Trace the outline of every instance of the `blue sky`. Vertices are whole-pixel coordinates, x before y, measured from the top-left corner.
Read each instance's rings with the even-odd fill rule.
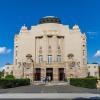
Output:
[[[15,33],[18,33],[22,25],[25,24],[30,30],[30,26],[38,24],[38,22],[41,17],[48,16],[55,16],[59,17],[62,21],[63,24],[68,24],[70,27],[71,29],[74,24],[78,24],[82,32],[86,32],[87,38],[88,57],[88,62],[91,63],[96,62],[100,63],[100,0],[0,0],[0,67],[7,63],[13,63],[13,47],[14,37]]]

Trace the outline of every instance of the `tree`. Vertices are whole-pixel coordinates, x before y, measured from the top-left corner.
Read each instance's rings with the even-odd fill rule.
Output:
[[[4,75],[4,70],[0,71],[0,77],[1,79]]]
[[[100,76],[100,65],[99,67],[99,78]]]

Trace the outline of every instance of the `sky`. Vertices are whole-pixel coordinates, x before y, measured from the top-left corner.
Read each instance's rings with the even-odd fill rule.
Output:
[[[87,37],[87,49],[88,63],[94,63],[96,62],[100,64],[100,0],[0,0],[0,68],[2,68],[6,63],[10,63],[13,64],[13,56],[14,40],[14,36],[16,33],[17,35],[20,30],[21,26],[25,24],[28,28],[29,29],[30,29],[32,25],[37,25],[40,19],[45,16],[56,16],[60,18],[62,22],[62,24],[67,25],[71,28],[74,26],[72,25],[78,24],[81,30],[81,32],[85,32]]]

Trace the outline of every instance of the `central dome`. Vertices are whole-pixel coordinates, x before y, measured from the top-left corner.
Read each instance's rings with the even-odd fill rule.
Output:
[[[39,22],[39,24],[50,23],[56,23],[60,24],[61,22],[61,20],[57,17],[51,16],[47,16],[42,18],[41,18]]]

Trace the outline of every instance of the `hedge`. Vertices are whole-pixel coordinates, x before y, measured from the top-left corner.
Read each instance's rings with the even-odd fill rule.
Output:
[[[9,75],[5,76],[5,79],[14,79],[16,78],[12,75]]]
[[[70,85],[73,85],[79,87],[89,88],[93,89],[96,88],[97,79],[95,78],[70,78]]]
[[[0,88],[11,88],[21,86],[30,85],[30,79],[0,79]]]

